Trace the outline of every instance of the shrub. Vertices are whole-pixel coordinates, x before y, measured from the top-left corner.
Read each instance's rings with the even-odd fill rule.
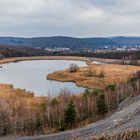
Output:
[[[88,77],[92,77],[96,76],[96,70],[95,69],[91,70],[93,69],[89,69],[86,73],[87,78]]]
[[[47,104],[48,103],[44,102],[40,104],[40,108],[44,111],[48,110],[47,109]]]
[[[86,88],[84,94],[88,95],[90,93],[89,89]]]
[[[104,78],[105,77],[105,73],[102,69],[99,74],[100,79],[101,78]]]
[[[102,90],[97,88],[93,90],[91,91],[93,92],[90,92],[91,97],[93,95],[97,96],[98,94],[102,93]]]
[[[50,106],[54,107],[54,106],[59,104],[58,100],[56,99],[58,98],[53,98],[50,102]]]
[[[79,70],[79,66],[76,64],[70,64],[69,69],[68,68],[69,72],[74,73],[72,72],[77,72]]]
[[[136,78],[140,79],[140,71],[137,71],[136,74]]]
[[[138,72],[134,72],[130,74],[128,78],[128,82],[132,82],[136,80],[136,79],[140,79],[140,71],[136,71]]]
[[[105,88],[108,90],[115,91],[115,85],[109,84],[111,85],[109,85]]]

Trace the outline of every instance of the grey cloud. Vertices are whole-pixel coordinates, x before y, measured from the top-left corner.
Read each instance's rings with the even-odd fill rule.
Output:
[[[79,5],[84,6],[86,5],[88,7],[92,6],[101,9],[106,12],[110,12],[116,14],[139,14],[140,10],[140,1],[138,0],[79,0],[81,1],[77,1],[76,4]]]
[[[0,36],[43,36],[58,35],[81,36],[79,37],[86,36],[101,36],[122,35],[140,35],[140,31],[139,27],[140,23],[140,4],[139,0],[81,0],[0,0]]]

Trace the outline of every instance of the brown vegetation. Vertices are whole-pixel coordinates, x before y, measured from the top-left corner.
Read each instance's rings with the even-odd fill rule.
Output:
[[[56,80],[64,82],[68,81],[72,81],[76,83],[79,86],[87,87],[92,89],[95,88],[103,88],[110,84],[112,84],[120,82],[126,82],[130,74],[140,70],[140,67],[138,66],[123,65],[107,64],[92,64],[87,67],[83,67],[78,70],[77,72],[73,73],[71,73],[67,70],[55,72],[53,74],[49,74],[47,78],[52,80]]]
[[[62,90],[58,96],[54,97],[35,97],[34,94],[20,89],[15,89],[10,85],[0,85],[0,135],[15,134],[28,135],[53,133],[54,132],[71,128],[75,128],[80,127],[86,124],[100,119],[113,110],[117,107],[120,102],[129,96],[135,96],[140,94],[140,78],[134,78],[136,79],[130,80],[126,83],[118,83],[114,85],[109,85],[103,90],[98,89],[90,90],[86,90],[84,94],[78,95],[73,95],[67,90]]]
[[[104,135],[93,138],[89,138],[89,140],[136,140],[140,139],[140,129],[136,129],[133,128],[129,129],[125,131],[118,133],[117,133],[110,135]]]
[[[139,72],[135,73],[127,83],[127,75],[133,71],[138,71],[140,67],[113,65],[108,70],[108,66],[112,65],[91,65],[87,68],[82,68],[74,73],[66,72],[73,77],[73,74],[76,74],[75,77],[82,76],[77,78],[82,81],[83,74],[85,78],[90,79],[92,83],[96,78],[101,80],[101,81],[110,77],[114,76],[114,79],[118,77],[122,78],[120,74],[124,74],[124,80],[122,80],[113,84],[114,81],[107,82],[110,85],[105,86],[107,88],[102,89],[86,90],[83,94],[77,95],[73,95],[67,90],[62,90],[58,96],[54,97],[35,97],[33,93],[24,90],[18,89],[14,89],[12,85],[0,85],[0,135],[15,134],[25,135],[46,134],[53,133],[57,131],[61,131],[66,129],[77,128],[82,126],[91,122],[97,121],[103,117],[108,113],[109,113],[117,107],[119,103],[129,96],[135,96],[140,94],[140,85]],[[30,57],[28,58],[14,58],[2,60],[1,59],[0,63],[5,63],[15,61],[29,60],[44,59],[66,59],[65,57]],[[86,76],[85,74],[90,67],[91,71],[93,68],[97,73],[91,77]],[[67,57],[67,61],[68,60],[84,60],[88,62],[88,59],[83,58],[71,57]],[[104,76],[99,76],[103,69]],[[61,76],[64,76],[65,73],[64,71]],[[83,85],[89,84],[88,82]]]

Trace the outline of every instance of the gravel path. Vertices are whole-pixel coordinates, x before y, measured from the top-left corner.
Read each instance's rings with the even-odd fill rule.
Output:
[[[28,137],[11,137],[1,138],[1,140],[60,140],[71,139],[79,137],[81,139],[89,138],[90,136],[94,136],[101,135],[101,133],[106,133],[119,132],[129,128],[140,128],[140,96],[138,97],[133,99],[123,105],[121,103],[119,110],[111,116],[103,120],[101,120],[97,122],[82,128],[77,129],[69,131],[62,132],[46,136],[42,135],[44,136]],[[124,109],[123,107],[124,105]]]

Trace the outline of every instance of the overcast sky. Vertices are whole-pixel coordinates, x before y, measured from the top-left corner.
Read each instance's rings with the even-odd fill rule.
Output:
[[[12,36],[23,37],[46,36],[54,36],[58,35],[71,36],[81,37],[102,36],[116,36],[114,35],[140,36],[140,0],[0,0],[0,36]]]

